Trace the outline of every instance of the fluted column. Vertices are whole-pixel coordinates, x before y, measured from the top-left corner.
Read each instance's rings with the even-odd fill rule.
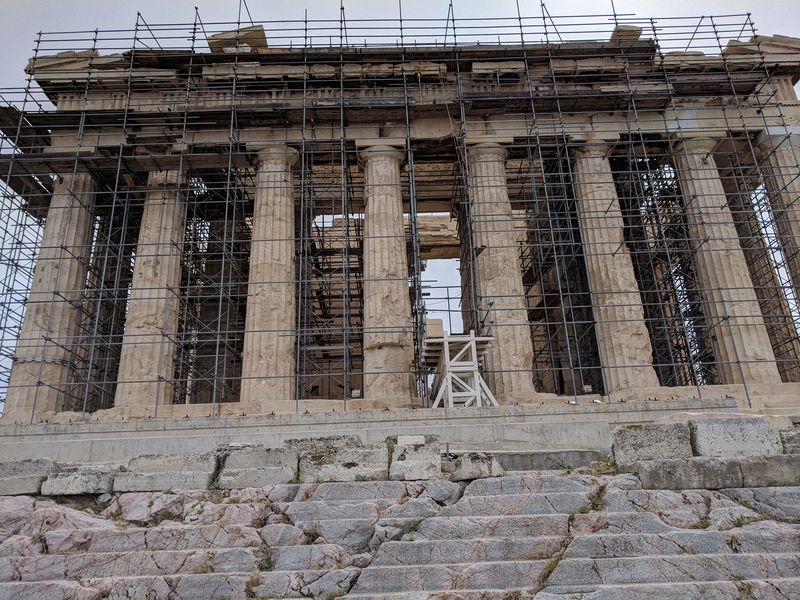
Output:
[[[292,168],[298,160],[298,152],[285,146],[274,146],[259,151],[252,231],[242,370],[241,402],[258,404],[262,412],[295,413],[295,323],[296,305],[295,209]]]
[[[39,253],[13,362],[3,416],[5,421],[32,422],[43,412],[63,410],[65,394],[71,379],[71,349],[77,330],[82,291],[86,277],[91,238],[94,183],[90,175],[81,173],[62,176],[56,181],[46,220]]]
[[[473,236],[473,244],[476,254],[475,274],[480,316],[488,326],[487,333],[495,338],[485,356],[486,379],[499,402],[509,404],[517,401],[529,402],[536,397],[532,376],[533,354],[531,331],[527,316],[527,306],[523,285],[511,206],[508,194],[505,163],[508,152],[496,143],[474,145],[468,150],[469,190]]]
[[[364,397],[373,407],[407,405],[412,395],[413,347],[412,320],[409,287],[400,169],[403,154],[392,147],[372,146],[361,152],[365,181],[364,250],[363,254],[364,274],[363,294],[364,302],[363,334],[364,370]]]
[[[608,148],[605,144],[590,144],[575,153],[574,168],[576,201],[582,245],[592,299],[595,332],[607,393],[633,388],[657,387],[659,382],[652,364],[652,350],[649,334],[645,325],[640,293],[623,233],[624,224],[609,162],[607,158]]]
[[[675,160],[687,213],[689,234],[696,250],[695,259],[698,278],[721,382],[730,384],[743,383],[781,383],[773,351],[729,208],[713,154],[714,140],[688,139],[676,147]]]
[[[785,255],[786,265],[794,285],[795,292],[800,295],[800,134],[785,135],[764,133],[758,139],[758,146],[762,157],[766,188],[775,218],[779,237]]]
[[[173,399],[175,358],[182,265],[181,256],[185,226],[184,179],[180,171],[154,171],[149,174],[136,252],[130,297],[123,338],[115,399],[115,406],[148,411],[158,405],[171,404]]]

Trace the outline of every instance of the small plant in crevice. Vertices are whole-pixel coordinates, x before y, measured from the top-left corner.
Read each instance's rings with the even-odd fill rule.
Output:
[[[273,568],[273,564],[270,553],[269,549],[266,545],[261,547],[261,557],[257,565],[259,571],[271,571]]]
[[[193,574],[204,574],[213,572],[214,567],[212,557],[207,557],[204,561],[196,566],[192,571]]]
[[[254,599],[257,597],[255,592],[255,588],[261,584],[261,578],[260,574],[255,572],[250,575],[248,580],[245,585],[245,597],[249,599]]]

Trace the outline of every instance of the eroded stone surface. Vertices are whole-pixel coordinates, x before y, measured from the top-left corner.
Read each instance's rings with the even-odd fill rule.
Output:
[[[687,423],[654,423],[630,425],[617,427],[613,434],[612,452],[614,459],[618,465],[630,465],[636,462],[649,460],[672,459],[683,459],[692,457],[690,430]]]
[[[454,469],[451,475],[451,481],[459,481],[470,480],[489,477],[497,477],[503,475],[504,471],[493,455],[487,453],[477,452],[469,452],[458,456],[454,462]]]
[[[783,449],[779,433],[768,425],[764,418],[753,416],[743,416],[739,415],[735,417],[705,417],[693,419],[689,423],[691,431],[693,451],[696,456],[717,457],[758,456],[781,454]]]
[[[229,448],[219,480],[218,486],[223,489],[254,488],[275,484],[287,483],[297,479],[298,459],[298,451],[293,447],[269,448],[262,446],[247,446],[238,448]]]

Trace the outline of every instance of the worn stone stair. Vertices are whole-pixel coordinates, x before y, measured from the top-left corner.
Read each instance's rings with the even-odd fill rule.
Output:
[[[447,480],[293,484],[234,490],[129,493],[59,500],[21,496],[0,498],[0,598],[11,600],[115,600],[139,598],[150,600],[224,600],[285,597],[473,600],[531,598],[538,600],[707,599],[800,599],[800,487],[673,491],[643,490],[636,476],[546,472],[517,473],[456,484]]]

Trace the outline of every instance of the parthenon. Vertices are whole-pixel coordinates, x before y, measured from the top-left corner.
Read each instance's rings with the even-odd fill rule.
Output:
[[[339,23],[251,24],[135,27],[128,48],[96,35],[41,35],[26,70],[29,86],[1,109],[3,210],[2,364],[3,425],[380,411],[494,409],[510,406],[583,406],[579,421],[623,401],[657,411],[675,402],[729,402],[741,411],[782,413],[800,405],[800,104],[794,87],[800,79],[800,38],[757,34],[746,15],[661,22],[635,18],[582,22],[573,35],[555,33],[545,20],[518,18],[481,23],[409,23],[390,33],[377,33],[378,24],[353,26],[347,39]]]

